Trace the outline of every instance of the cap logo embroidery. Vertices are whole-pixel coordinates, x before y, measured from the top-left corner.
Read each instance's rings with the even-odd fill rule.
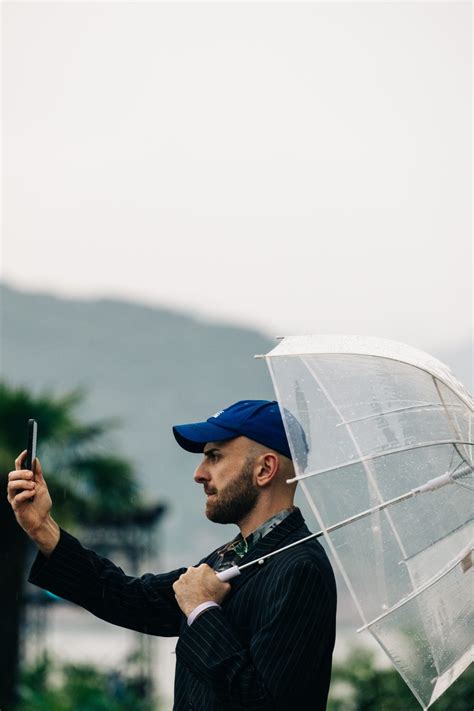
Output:
[[[212,415],[213,418],[217,418],[218,417],[222,414],[223,414],[224,410],[219,410],[221,411],[217,411],[214,415]]]

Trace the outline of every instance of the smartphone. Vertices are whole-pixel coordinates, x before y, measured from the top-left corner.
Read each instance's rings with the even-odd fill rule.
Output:
[[[34,475],[34,461],[36,456],[37,434],[37,421],[33,419],[28,419],[27,450],[24,467],[25,469],[33,471]]]

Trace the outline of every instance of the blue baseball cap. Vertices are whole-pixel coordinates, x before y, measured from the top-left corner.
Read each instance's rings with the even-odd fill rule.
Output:
[[[291,454],[283,423],[277,401],[257,400],[244,400],[235,403],[224,409],[219,411],[203,422],[179,425],[173,427],[173,433],[176,440],[181,447],[187,451],[196,453],[203,452],[205,443],[230,440],[239,436],[243,436],[270,448],[291,459]]]

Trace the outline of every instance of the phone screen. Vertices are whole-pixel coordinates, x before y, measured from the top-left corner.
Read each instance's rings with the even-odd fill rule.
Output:
[[[36,455],[37,433],[37,422],[33,419],[28,419],[28,429],[27,452],[25,462],[25,469],[32,470],[33,472],[33,466]]]

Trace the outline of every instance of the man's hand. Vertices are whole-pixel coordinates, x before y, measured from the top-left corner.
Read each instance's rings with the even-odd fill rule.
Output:
[[[26,449],[15,459],[15,470],[9,473],[8,480],[7,497],[19,524],[36,543],[44,554],[48,555],[55,547],[60,537],[59,528],[50,515],[52,501],[43,474],[41,464],[36,457],[34,464],[35,473],[29,470],[21,469],[26,455]]]
[[[202,564],[196,568],[191,567],[183,574],[179,578],[173,585],[175,596],[179,606],[185,615],[187,616],[199,605],[204,602],[213,601],[220,604],[230,590],[231,584],[220,581],[217,577],[215,571],[206,564]]]

